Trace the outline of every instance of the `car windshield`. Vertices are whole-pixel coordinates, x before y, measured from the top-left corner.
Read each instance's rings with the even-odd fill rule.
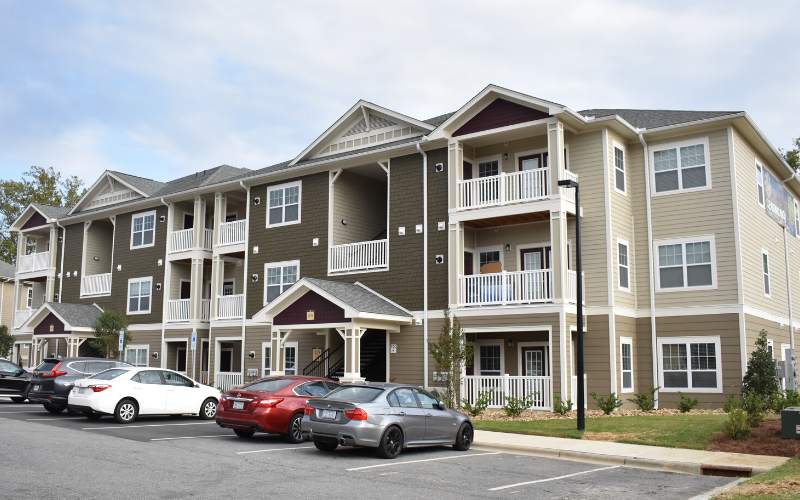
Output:
[[[372,401],[385,390],[381,388],[357,386],[344,386],[334,390],[325,397],[327,399],[350,401],[355,402],[367,402]]]
[[[269,379],[264,379],[256,381],[242,387],[242,389],[245,389],[249,391],[275,392],[295,382],[295,380],[289,379],[282,379],[273,378]]]
[[[87,378],[93,379],[102,380],[111,380],[129,371],[130,370],[124,369],[110,369],[93,375]]]

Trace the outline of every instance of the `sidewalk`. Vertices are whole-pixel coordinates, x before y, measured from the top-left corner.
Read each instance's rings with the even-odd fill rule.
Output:
[[[788,458],[780,457],[670,448],[609,442],[494,432],[476,430],[473,445],[476,449],[497,451],[606,464],[676,471],[701,475],[746,475],[751,477],[765,472],[788,461]]]

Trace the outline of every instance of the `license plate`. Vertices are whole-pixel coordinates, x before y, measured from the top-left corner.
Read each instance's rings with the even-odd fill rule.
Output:
[[[233,409],[243,409],[244,407],[244,402],[242,401],[234,401],[233,404]]]
[[[322,410],[321,417],[322,419],[326,419],[335,420],[337,412],[333,410]]]
[[[34,385],[33,387],[33,391],[36,392],[38,392],[40,389],[40,385]]]

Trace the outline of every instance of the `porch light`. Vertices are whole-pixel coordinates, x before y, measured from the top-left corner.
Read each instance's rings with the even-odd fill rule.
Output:
[[[251,278],[253,282],[257,282],[259,278],[258,274],[253,274]]]
[[[508,342],[508,346],[511,347],[515,346],[514,345],[514,340],[509,340]]]
[[[153,352],[152,357],[154,359],[158,359],[158,352]]]
[[[508,160],[509,156],[508,153],[504,153],[503,158],[504,160]]]
[[[95,261],[99,261],[99,256],[94,256],[93,259]]]
[[[341,222],[341,224],[346,226],[347,225],[347,221],[346,219],[342,219]]]
[[[255,351],[250,351],[249,354],[249,358],[254,359],[255,357]]]
[[[505,251],[508,252],[511,250],[510,244],[506,244],[505,247]]]

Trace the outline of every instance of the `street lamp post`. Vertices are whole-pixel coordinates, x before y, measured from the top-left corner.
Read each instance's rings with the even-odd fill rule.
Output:
[[[581,238],[580,225],[581,217],[579,183],[573,180],[566,179],[558,181],[558,185],[563,187],[575,189],[576,225],[576,278],[577,320],[577,344],[576,348],[577,380],[577,430],[581,431],[585,431],[585,411],[584,409],[585,401],[583,333],[584,329],[583,320],[583,285],[581,251]]]

